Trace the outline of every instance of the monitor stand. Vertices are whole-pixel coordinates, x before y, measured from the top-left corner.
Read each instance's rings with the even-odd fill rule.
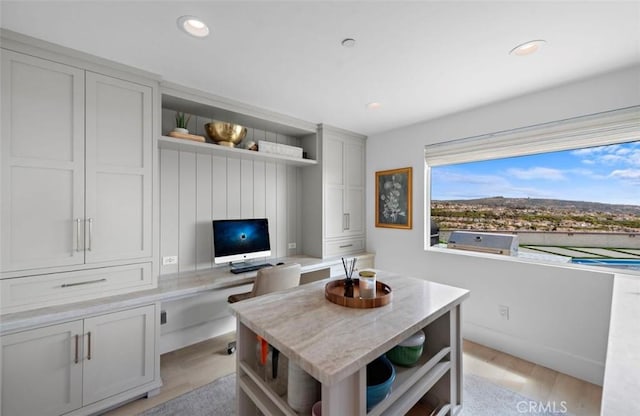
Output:
[[[270,267],[274,265],[267,263],[257,263],[241,262],[243,263],[230,264],[231,266],[230,273],[237,274],[249,272],[256,271],[266,267]]]

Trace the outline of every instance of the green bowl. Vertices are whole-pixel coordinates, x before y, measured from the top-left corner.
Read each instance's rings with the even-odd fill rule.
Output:
[[[402,366],[412,366],[416,364],[420,358],[422,354],[423,350],[423,346],[422,345],[418,346],[397,346],[388,351],[386,355],[392,363]]]

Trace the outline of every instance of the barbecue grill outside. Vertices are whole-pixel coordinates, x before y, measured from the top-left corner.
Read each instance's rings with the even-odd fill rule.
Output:
[[[465,231],[453,231],[450,236],[447,246],[449,248],[481,252],[504,255],[514,256],[518,255],[518,235],[491,233]]]

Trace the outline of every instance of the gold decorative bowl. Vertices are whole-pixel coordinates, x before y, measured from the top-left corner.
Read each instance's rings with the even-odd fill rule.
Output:
[[[244,139],[247,133],[247,128],[240,125],[226,122],[211,122],[204,125],[207,136],[215,143],[230,147],[234,147]]]

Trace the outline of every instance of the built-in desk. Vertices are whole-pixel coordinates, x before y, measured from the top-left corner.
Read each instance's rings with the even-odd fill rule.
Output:
[[[198,299],[203,309],[217,307],[235,324],[226,301],[226,292],[248,290],[257,272],[235,275],[230,273],[228,266],[162,277],[157,288],[138,292],[8,314],[0,315],[0,346],[3,407],[0,414],[62,414],[73,416],[96,414],[133,398],[154,394],[161,387],[160,358],[162,347],[160,316],[167,303],[176,304]],[[270,262],[301,263],[304,279],[313,280],[327,278],[338,263],[342,267],[340,259],[322,259],[300,256],[281,259],[270,259]],[[204,339],[211,334],[200,333],[195,337],[182,340],[183,344]],[[180,313],[174,313],[170,320],[189,323]],[[217,306],[200,297],[215,293]],[[372,263],[373,255],[363,254],[359,263]],[[202,332],[203,327],[190,325],[191,332]],[[190,308],[182,308],[183,315],[190,315]],[[31,393],[26,396],[22,395],[26,389]]]
[[[201,293],[251,284],[255,278],[257,272],[249,272],[237,275],[230,273],[228,267],[224,266],[210,269],[160,276],[158,288],[154,289],[74,303],[9,314],[0,315],[0,335],[81,318],[156,302],[165,302],[196,295]],[[294,262],[302,265],[302,281],[338,275],[342,267],[340,258],[321,259],[307,256],[295,256],[279,259],[268,259],[272,263],[282,262],[287,263]],[[373,266],[373,254],[363,253],[354,256],[359,258],[358,262],[366,267]]]

